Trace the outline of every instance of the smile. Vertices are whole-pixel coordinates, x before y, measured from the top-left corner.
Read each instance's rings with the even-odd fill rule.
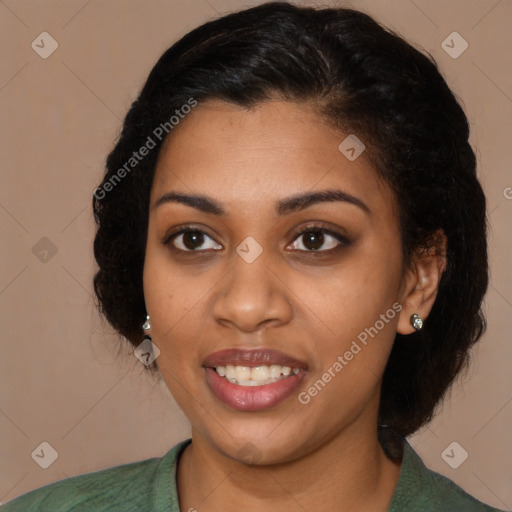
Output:
[[[270,384],[282,379],[286,378],[292,374],[299,374],[299,368],[292,368],[288,366],[283,366],[275,364],[269,366],[265,365],[252,367],[246,366],[236,366],[232,365],[222,366],[217,366],[215,369],[218,375],[226,379],[228,382],[242,386],[258,386]]]
[[[222,350],[209,355],[203,362],[207,385],[218,400],[232,409],[240,411],[261,411],[275,407],[289,397],[300,384],[308,373],[306,363],[280,351],[266,348],[256,348],[250,349],[232,348]]]

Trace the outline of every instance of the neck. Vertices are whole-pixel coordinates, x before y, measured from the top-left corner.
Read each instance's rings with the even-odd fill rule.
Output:
[[[399,476],[401,464],[387,458],[378,440],[376,431],[361,429],[360,425],[326,442],[299,459],[273,465],[248,465],[228,457],[218,451],[196,430],[192,429],[192,442],[184,451],[179,461],[177,475],[180,506],[182,510],[201,510],[229,512],[243,510],[247,512],[259,511],[263,509],[276,510],[283,507],[291,511],[318,510],[320,502],[322,510],[379,511],[385,512],[390,504]]]

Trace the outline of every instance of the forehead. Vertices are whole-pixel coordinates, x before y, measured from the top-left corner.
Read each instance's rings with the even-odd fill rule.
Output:
[[[390,190],[381,180],[364,152],[352,162],[338,148],[348,135],[335,128],[318,115],[311,104],[280,101],[268,101],[249,109],[217,100],[209,100],[198,105],[168,136],[160,152],[152,190],[152,201],[156,201],[158,195],[177,189],[183,192],[206,193],[235,208],[242,200],[247,204],[263,204],[268,200],[273,202],[287,196],[317,189],[339,188],[378,208],[392,209],[393,198]]]

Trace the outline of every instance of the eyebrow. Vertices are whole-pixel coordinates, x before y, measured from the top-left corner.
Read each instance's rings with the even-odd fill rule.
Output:
[[[309,193],[296,195],[279,201],[276,205],[276,212],[277,216],[281,217],[296,211],[303,210],[318,203],[327,202],[342,202],[354,205],[358,207],[370,215],[371,212],[369,208],[362,200],[343,191],[335,189],[328,189]],[[203,195],[186,194],[174,192],[169,192],[160,197],[153,206],[153,210],[164,204],[173,202],[187,205],[203,212],[215,215],[222,216],[227,214],[220,204],[213,199]]]

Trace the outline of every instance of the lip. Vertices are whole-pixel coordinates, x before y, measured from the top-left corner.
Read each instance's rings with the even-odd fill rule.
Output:
[[[243,386],[231,383],[216,373],[215,369],[208,367],[205,369],[207,382],[212,392],[219,400],[233,409],[240,411],[252,412],[265,410],[274,407],[288,398],[299,385],[308,373],[301,369],[298,374],[294,374],[270,384],[258,386]]]
[[[213,394],[223,403],[233,409],[240,411],[260,411],[274,407],[289,397],[300,384],[306,376],[308,367],[306,363],[275,349],[258,348],[252,349],[236,349],[232,348],[215,352],[206,357],[203,363],[208,385]],[[265,365],[270,366],[274,364],[299,369],[298,373],[279,380],[273,383],[257,386],[243,386],[231,383],[216,373],[215,367],[228,365],[253,367]]]
[[[218,351],[211,354],[203,361],[203,366],[207,368],[214,368],[218,366],[224,366],[228,365],[253,367],[258,366],[265,365],[269,366],[273,364],[307,370],[307,364],[278,350],[262,348],[250,349],[237,349],[233,348]]]

